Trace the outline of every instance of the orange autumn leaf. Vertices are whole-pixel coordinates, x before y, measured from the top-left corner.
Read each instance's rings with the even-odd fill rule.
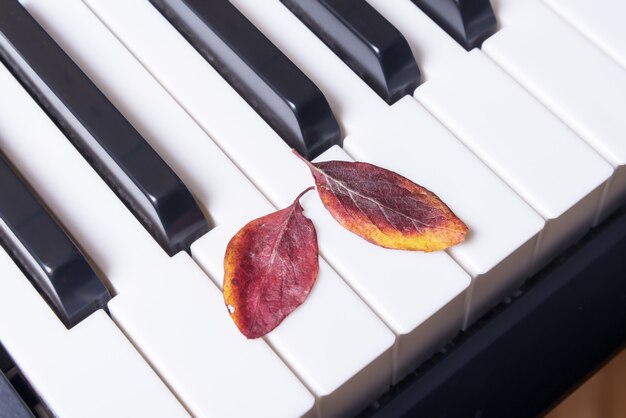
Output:
[[[300,156],[294,151],[309,167],[315,180],[320,197],[325,207],[342,226],[370,242],[386,248],[408,250],[433,251],[442,250],[463,241],[468,230],[465,224],[433,193],[396,173],[368,163],[336,161],[311,163]]]
[[[231,317],[243,335],[250,339],[261,337],[275,328],[306,299],[317,277],[319,268],[317,235],[312,222],[304,216],[302,207],[299,202],[300,197],[314,187],[310,187],[299,195],[291,206],[252,221],[243,227],[230,241],[227,247],[224,262],[224,299]]]

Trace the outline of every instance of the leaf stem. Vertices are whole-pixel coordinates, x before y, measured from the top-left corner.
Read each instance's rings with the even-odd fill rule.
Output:
[[[294,201],[294,205],[299,202],[300,199],[308,192],[315,189],[315,187],[313,186],[311,186],[307,188],[298,195]]]

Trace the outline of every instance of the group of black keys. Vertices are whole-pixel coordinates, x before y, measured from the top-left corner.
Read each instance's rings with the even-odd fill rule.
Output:
[[[75,147],[92,166],[169,255],[189,250],[190,245],[209,230],[210,226],[189,190],[147,142],[35,20],[16,0],[0,0],[0,59]],[[149,0],[165,17],[287,143],[307,159],[313,159],[335,144],[343,143],[340,128],[322,92],[275,46],[227,0]],[[112,294],[71,238],[0,149],[0,242],[68,329],[99,309],[105,309]],[[420,83],[420,72],[409,45],[400,33],[364,0],[280,0],[381,97],[389,104],[414,91]],[[411,0],[468,50],[478,46],[496,30],[496,22],[489,0]],[[18,406],[22,403],[0,372],[0,396]]]
[[[0,59],[83,156],[106,182],[169,255],[189,250],[190,245],[211,228],[190,192],[178,177],[106,97],[16,0],[0,0]],[[227,0],[149,0],[193,46],[247,101],[288,144],[309,160],[342,141],[340,128],[324,95],[297,67]],[[98,309],[105,308],[111,294],[80,250],[31,189],[15,167],[0,150],[0,241],[65,325],[70,328]],[[420,72],[407,42],[399,32],[364,0],[280,0],[383,99],[390,104],[413,92],[420,82]],[[411,0],[468,50],[478,46],[496,30],[496,21],[489,0]]]

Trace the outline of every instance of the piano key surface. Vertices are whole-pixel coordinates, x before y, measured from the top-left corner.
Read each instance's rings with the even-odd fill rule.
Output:
[[[388,351],[394,337],[337,275],[323,264],[318,283],[327,283],[326,290],[320,290],[317,296],[311,296],[295,317],[293,330],[285,328],[280,334],[268,336],[272,345],[280,355],[297,365],[301,375],[321,385],[320,397],[324,399],[324,409],[330,416],[341,412],[342,408],[354,408],[354,404],[360,405],[359,399],[367,399],[367,391],[357,397],[341,397],[333,392],[334,387],[372,387],[371,395],[383,391],[389,383],[391,364]],[[93,50],[86,47],[91,40],[103,45],[107,45],[100,36],[107,31],[102,24],[97,24],[86,9],[68,1],[67,8],[72,7],[72,13],[63,12],[57,8],[49,7],[46,2],[30,2],[26,5],[38,16],[43,24],[56,27],[53,31],[62,44],[67,44],[67,49],[77,56],[81,53],[93,54]],[[125,329],[133,324],[133,335],[136,341],[141,341],[142,350],[153,353],[150,360],[161,365],[157,369],[174,369],[179,373],[184,373],[185,346],[189,344],[182,339],[175,352],[179,359],[167,352],[162,342],[157,342],[154,334],[146,335],[136,324],[142,319],[137,317],[143,311],[133,306],[141,305],[139,293],[117,296],[118,302],[109,304],[112,314]],[[146,97],[156,97],[149,112],[138,108],[130,112],[128,102],[123,106],[131,119],[138,122],[147,115],[153,119],[164,120],[163,124],[181,121],[197,129],[193,123],[171,99],[162,99],[167,95],[156,82],[147,83],[139,81],[135,85],[144,90]],[[219,193],[208,197],[207,204],[225,208],[229,205],[246,205],[245,197],[250,193],[253,197],[251,203],[259,202],[257,192],[244,182],[237,184],[239,177],[234,177],[229,194],[224,186],[217,189]],[[115,47],[102,47],[99,53],[109,57],[123,68],[128,67],[125,77],[132,77],[141,68],[119,44]],[[212,319],[201,316],[189,322],[189,328],[198,333],[198,345],[210,340],[201,329],[211,328],[206,325],[195,327],[196,322],[204,324]],[[93,36],[79,41],[72,40],[72,35],[76,29],[75,21],[87,21]],[[200,177],[207,172],[204,168],[195,178],[195,184],[205,183],[214,188],[217,182],[231,181],[223,176],[228,173],[214,173],[211,180]],[[168,157],[182,166],[190,152],[196,153],[208,148],[182,148]],[[179,374],[164,373],[173,380],[187,386],[200,396],[202,377],[192,382],[178,379]],[[214,157],[224,167],[226,158],[214,145],[213,153],[206,156],[207,161]],[[327,309],[329,305],[341,306],[347,313],[338,319]],[[221,307],[226,321],[233,332],[237,332],[227,315],[222,301]],[[254,376],[261,376],[264,371],[251,368],[253,376],[248,379],[254,382]],[[237,228],[242,226],[244,220],[232,217],[233,223]],[[189,139],[188,144],[203,144],[197,134],[195,139]],[[180,115],[176,120],[167,122],[169,114]],[[311,367],[307,363],[324,364],[326,368]],[[115,78],[99,75],[100,82],[106,84],[105,80]],[[216,198],[229,199],[220,203],[209,203]],[[145,5],[161,20],[160,15],[149,5]],[[265,202],[265,213],[274,210]],[[189,396],[187,404],[200,401]],[[332,345],[324,345],[322,341],[337,341]],[[183,388],[179,390],[182,398],[188,392]],[[165,331],[161,330],[159,335],[161,339],[166,338]],[[215,256],[223,257],[224,246]],[[80,13],[84,13],[84,19],[74,19]],[[170,141],[167,137],[161,136],[159,141]],[[109,93],[114,96],[115,89],[108,88]],[[173,131],[174,125],[167,128],[168,133]],[[307,329],[306,340],[301,329]],[[266,394],[268,403],[274,398]],[[111,100],[122,102],[119,96]],[[143,69],[143,77],[150,77]],[[158,143],[157,137],[149,139]],[[160,271],[166,267],[154,267]],[[211,142],[205,136],[204,142]],[[366,367],[368,371],[359,374]],[[224,209],[221,216],[226,217]],[[184,303],[182,296],[179,303]]]
[[[118,279],[117,275],[109,274],[112,268],[139,271],[165,255],[159,246],[142,227],[136,229],[137,221],[91,167],[73,147],[3,65],[0,72],[4,94],[12,99],[0,102],[1,148],[13,164],[20,167],[21,173],[29,182],[31,186],[90,258],[104,274],[115,295],[140,286],[141,276]],[[123,245],[115,242],[120,236],[124,236]]]
[[[160,16],[148,7],[144,7],[135,13],[142,16],[144,24],[142,31],[134,31],[132,21],[126,18],[125,8],[114,3],[89,3],[109,25],[143,61],[181,103],[249,176],[279,206],[290,204],[296,194],[311,184],[311,178],[307,168],[293,155],[285,145],[249,107],[241,104],[241,100],[216,74],[181,38],[170,29]],[[350,256],[359,270],[351,275],[356,279],[363,275],[369,282],[368,286],[386,287],[398,294],[421,294],[413,289],[417,286],[428,286],[426,282],[416,283],[405,278],[414,276],[414,263],[407,262],[412,258],[430,266],[429,270],[443,262],[437,276],[442,284],[433,286],[438,295],[426,310],[414,311],[409,308],[417,303],[404,299],[408,303],[406,311],[410,315],[408,332],[415,331],[417,326],[454,300],[468,285],[467,275],[444,253],[428,255],[412,253],[398,270],[404,274],[393,276],[401,288],[385,285],[377,274],[385,264],[377,261],[388,256],[386,250],[367,245],[360,245],[367,253]],[[319,240],[322,253],[327,244],[336,250],[348,254],[350,246],[342,240],[353,238],[336,224],[330,223],[334,228],[333,234]],[[455,302],[452,314],[441,311],[448,335],[456,333],[463,319],[463,305]],[[415,339],[412,344],[418,348],[416,352],[406,351],[407,359],[433,350],[440,338],[435,334],[426,340]],[[161,39],[162,45],[174,45],[164,54],[161,48],[150,51],[153,39]],[[329,216],[319,205],[314,213],[306,212],[316,223],[319,216]],[[212,93],[219,101],[208,100],[208,93],[200,105],[198,89]],[[210,251],[199,251],[194,245],[194,258],[215,257]],[[236,126],[228,122],[233,116],[232,109],[237,109],[236,115],[239,121]],[[186,62],[185,66],[172,66],[171,62]],[[389,307],[397,306],[397,301],[389,300]],[[352,281],[352,288],[361,285]],[[428,294],[423,294],[424,301],[428,301]],[[252,134],[256,141],[247,140]],[[192,85],[188,84],[189,79],[196,82]],[[175,34],[167,38],[167,33]]]
[[[388,103],[392,104],[407,94],[411,94],[419,84],[421,76],[408,44],[401,34],[374,9],[367,3],[361,0],[280,0],[295,14],[374,90]]]
[[[479,277],[487,294],[496,299],[498,294],[526,277],[525,268],[531,264],[536,238],[543,226],[541,218],[455,139],[411,97],[406,97],[390,107],[378,98],[329,50],[277,2],[260,3],[235,1],[265,32],[289,56],[320,86],[335,108],[349,135],[345,141],[346,151],[360,159],[379,163],[412,179],[438,194],[468,225],[472,232],[466,243],[449,249],[449,254],[474,277]],[[470,300],[465,322],[487,307],[489,297],[478,297],[483,292],[477,292],[477,305]],[[342,271],[352,269],[341,249],[336,248],[327,255],[334,265],[345,265]],[[513,229],[504,217],[497,215],[503,212],[512,214],[519,222]],[[382,289],[365,289],[368,296],[375,300],[385,293]],[[382,305],[393,312],[400,296],[396,295]],[[395,311],[391,321],[406,321],[407,313]],[[442,266],[433,266],[432,276],[445,276]],[[271,23],[277,16],[284,23],[279,27]],[[506,275],[496,271],[495,266],[505,269]],[[431,259],[433,254],[421,254],[425,260]],[[446,176],[444,167],[455,167]],[[416,265],[426,263],[414,256]],[[366,271],[358,273],[357,277],[364,277]],[[499,248],[494,248],[493,242],[499,242]],[[461,178],[457,175],[459,171],[465,173]],[[323,58],[325,65],[318,65]],[[432,300],[429,292],[425,297]]]
[[[208,230],[208,225],[192,196],[179,179],[102,94],[16,0],[2,0],[0,20],[0,55],[6,64],[74,145],[79,150],[169,254],[188,249],[190,243]]]
[[[215,0],[208,2],[193,0],[151,0],[151,2],[189,41],[248,102],[285,140],[293,148],[306,158],[314,158],[334,144],[340,143],[342,138],[338,125],[325,99],[317,87],[270,42],[227,0]]]
[[[623,22],[623,18],[626,13],[626,5],[619,0],[599,0],[591,2],[584,0],[543,0],[545,4],[549,5],[561,16],[591,40],[601,49],[626,69],[626,27]]]
[[[482,50],[560,118],[612,165],[615,170],[594,223],[599,221],[615,210],[626,189],[626,140],[626,120],[623,116],[623,111],[626,107],[626,72],[539,0],[494,0],[493,5],[503,28],[483,44]]]
[[[160,375],[192,413],[199,416],[220,415],[225,409],[241,415],[249,413],[251,408],[263,408],[278,416],[297,416],[311,411],[313,398],[265,343],[253,345],[240,336],[229,317],[219,294],[210,281],[184,252],[175,260],[170,259],[81,156],[67,141],[11,75],[5,71],[1,80],[3,89],[12,101],[0,103],[0,146],[14,161],[18,161],[32,185],[58,216],[100,269],[111,284],[116,294],[109,306],[112,317],[160,374],[161,368],[168,371]],[[237,403],[219,393],[213,398],[206,395],[207,380],[215,374],[220,376],[219,385],[238,387],[237,396],[249,396],[257,404]],[[152,327],[142,327],[148,335],[131,333],[132,325],[147,318]],[[174,337],[183,323],[187,338],[179,339]],[[185,315],[191,309],[201,309],[203,314],[196,316]],[[161,317],[174,317],[175,321],[153,320]],[[278,402],[287,393],[292,402]],[[272,376],[273,385],[265,385],[268,375]],[[224,330],[230,330],[232,338],[224,336]],[[199,351],[189,352],[191,346],[199,347]],[[21,118],[28,118],[29,124],[20,123]],[[223,315],[213,317],[213,311]],[[56,155],[52,161],[48,155]]]
[[[192,118],[178,104],[175,99],[165,92],[159,83],[89,9],[79,1],[64,1],[64,7],[73,13],[59,10],[48,3],[37,0],[23,0],[22,4],[88,76],[183,181],[189,188],[214,226],[226,222],[246,222],[250,219],[264,215],[271,207],[260,193]],[[100,49],[94,49],[92,45],[100,45]],[[238,200],[246,204],[232,204]]]
[[[124,294],[113,299],[109,305],[112,317],[124,330],[176,394],[192,415],[200,417],[225,416],[242,417],[251,416],[268,417],[316,417],[314,397],[263,340],[247,340],[234,325],[225,307],[222,293],[205,275],[187,253],[180,253],[160,269],[169,280],[156,280],[140,294]],[[294,319],[299,330],[302,323]]]
[[[340,417],[355,415],[374,397],[385,392],[391,382],[391,349],[394,339],[390,332],[384,334],[362,319],[373,313],[363,304],[354,302],[349,298],[355,293],[341,280],[327,280],[332,270],[328,263],[321,262],[319,275],[307,301],[266,337],[268,343],[276,350],[281,353],[281,357],[297,375],[301,377],[317,398],[317,414],[321,417]],[[216,228],[216,232],[206,236],[194,245],[194,256],[200,265],[221,289],[223,282],[223,259],[221,252],[239,226],[224,226]],[[386,350],[378,357],[370,361],[372,347]],[[318,337],[319,333],[314,331],[321,323],[326,327],[322,340]],[[326,325],[333,320],[335,326]]]
[[[474,153],[547,220],[547,225],[540,242],[536,267],[541,266],[591,227],[601,206],[601,197],[614,171],[612,167],[568,127],[544,107],[529,93],[478,49],[466,53],[461,47],[409,0],[394,0],[388,1],[368,0],[400,30],[418,53],[422,67],[429,76],[428,81],[416,89],[415,97]],[[442,54],[435,50],[445,43],[450,53]],[[463,69],[455,72],[451,69]]]
[[[497,23],[491,5],[490,0],[411,0],[428,14],[430,18],[436,22],[453,38],[468,51],[476,47],[480,47],[481,43],[495,32]]]
[[[17,365],[37,392],[44,398],[47,406],[55,415],[63,417],[82,417],[141,416],[145,414],[156,417],[185,417],[189,415],[122,333],[102,310],[95,312],[70,330],[66,329],[6,253],[0,248],[0,291],[5,299],[0,306],[0,340]],[[125,384],[119,384],[121,375]]]
[[[1,413],[8,418],[33,418],[34,416],[28,408],[9,380],[7,379],[6,375],[0,372],[0,413]]]
[[[10,165],[4,156],[0,153],[0,195],[9,197],[0,200],[0,241],[27,274],[34,286],[43,294],[62,322],[68,327],[72,327],[95,311],[104,307],[110,298],[109,292],[80,251],[50,215],[41,203]]]
[[[624,304],[626,289],[623,273],[626,263],[626,212],[622,209],[564,253],[551,265],[504,302],[472,329],[449,344],[446,349],[360,416],[371,418],[393,418],[401,416],[437,417],[446,416],[463,417],[474,416],[478,410],[485,417],[514,417],[525,418],[545,416],[566,396],[572,393],[611,358],[623,351],[626,340],[626,310]],[[590,416],[582,410],[581,417]],[[620,391],[624,386],[611,388]]]
[[[544,220],[525,204],[440,123],[409,96],[389,108],[337,59],[327,61],[323,45],[317,58],[340,75],[341,89],[316,77],[296,51],[291,57],[326,93],[347,135],[345,151],[335,146],[321,156],[320,160],[358,158],[380,164],[429,185],[447,202],[460,208],[454,210],[479,234],[436,258],[383,250],[373,251],[368,244],[338,227],[313,193],[304,197],[302,203],[318,229],[323,257],[339,275],[323,264],[322,295],[339,291],[343,295],[353,294],[339,277],[352,287],[396,334],[393,352],[393,377],[395,381],[456,332],[466,303],[465,320],[481,313],[471,306],[488,306],[524,279]],[[192,255],[219,288],[222,282],[221,258],[227,240],[245,221],[274,209],[242,174],[240,168],[275,206],[282,206],[311,181],[305,167],[291,155],[279,137],[234,93],[223,84],[187,44],[173,42],[182,52],[166,48],[167,56],[198,64],[186,70],[174,65],[171,75],[163,63],[143,51],[151,46],[138,42],[101,14],[122,44],[78,1],[67,2],[65,11],[35,0],[23,0],[27,7],[110,100],[186,184],[199,201],[205,214],[219,227],[192,245]],[[269,416],[335,416],[375,398],[389,363],[388,351],[355,375],[360,366],[320,363],[321,358],[297,347],[298,343],[318,348],[322,341],[331,340],[333,331],[298,342],[302,328],[318,326],[312,311],[287,321],[297,321],[279,337],[271,334],[248,351],[251,342],[237,340],[238,334],[225,313],[220,293],[187,255],[181,253],[171,259],[139,235],[146,235],[131,216],[134,241],[144,253],[135,265],[125,258],[106,258],[116,291],[123,289],[110,304],[112,315],[184,404],[195,415],[214,413],[248,416],[261,410]],[[277,410],[272,409],[272,397],[260,393],[245,402],[223,394],[228,382],[250,376],[248,392],[261,379],[251,370],[257,362],[267,366],[259,372],[266,375],[280,369],[274,388],[291,387],[291,402]],[[512,219],[523,219],[513,232],[486,229],[488,219],[465,207],[476,183],[484,185],[473,197],[495,193],[498,207]],[[436,51],[426,49],[429,57],[447,57],[428,64],[427,77],[457,77],[458,67],[449,63],[466,62],[466,53],[444,37],[428,41],[443,47]],[[198,100],[175,75],[187,77],[199,92],[206,78],[215,97]],[[222,360],[197,362],[207,352],[210,358],[230,358],[233,352],[248,359],[229,373]],[[446,283],[404,283],[409,274],[447,277]],[[271,346],[317,396],[317,406],[312,410],[313,398],[272,352]],[[416,167],[414,155],[425,149],[455,158],[432,158]],[[441,167],[457,166],[469,172],[462,182],[449,170],[454,182],[441,175]],[[588,218],[594,199],[588,197],[589,204],[580,204],[571,219]],[[361,304],[342,304],[355,298],[338,298],[326,306],[365,307]],[[301,34],[301,28],[292,32],[302,45],[319,47]],[[466,294],[468,277],[452,259],[472,275],[471,293]],[[617,173],[603,192],[606,196],[616,185]],[[251,144],[240,137],[256,137],[261,132],[259,144]],[[22,151],[14,147],[12,157],[24,162]],[[215,344],[217,335],[231,335],[224,344]],[[487,231],[491,239],[503,239],[498,246],[488,246]],[[428,137],[417,143],[407,132]],[[216,370],[216,380],[205,377],[209,370]],[[109,197],[105,209],[119,206]],[[286,21],[279,14],[273,17],[273,24]],[[411,44],[417,56],[422,57],[421,47]],[[393,290],[388,277],[402,284]],[[275,41],[283,51],[289,42]],[[212,326],[210,335],[196,336]],[[172,29],[164,26],[150,35]],[[93,52],[92,45],[107,46]],[[205,316],[221,319],[207,322]],[[473,64],[469,73],[482,66]],[[316,368],[325,370],[306,375]],[[413,295],[423,291],[421,300]],[[341,324],[333,330],[348,329]],[[358,387],[369,381],[366,390]]]

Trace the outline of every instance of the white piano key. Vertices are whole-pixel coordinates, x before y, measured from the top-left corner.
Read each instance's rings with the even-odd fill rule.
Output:
[[[454,78],[434,79],[417,90],[416,97],[487,164],[547,220],[538,251],[539,257],[536,261],[538,267],[587,231],[594,221],[601,204],[601,198],[608,180],[613,173],[613,168],[585,143],[509,78],[502,70],[496,67],[478,50],[471,51],[464,66],[464,74]]]
[[[581,139],[479,50],[469,51],[447,63],[456,71],[437,73],[437,69],[444,65],[433,47],[447,38],[448,43],[456,43],[409,0],[368,0],[400,30],[414,48],[422,51],[422,68],[433,70],[428,81],[416,90],[415,97],[442,122],[469,148],[514,189],[517,193],[546,219],[547,223],[537,253],[536,267],[540,266],[582,234],[592,225],[608,180],[613,173],[613,168]]]
[[[423,75],[423,80],[427,81],[432,77],[436,75],[440,77],[448,73],[452,76],[463,70],[461,63],[467,53],[465,49],[442,30],[433,32],[433,26],[439,29],[434,22],[424,14],[416,15],[417,6],[410,0],[365,0],[373,7],[403,34],[410,46],[416,58]]]
[[[303,177],[293,181],[284,174],[290,172],[289,167],[282,166],[275,155],[286,155],[289,150],[280,138],[229,85],[162,16],[152,5],[142,2],[84,0],[90,8],[188,113],[276,207],[283,207],[291,203],[297,194],[307,186],[299,182]],[[243,162],[233,157],[233,150],[241,150],[253,163]],[[302,165],[295,157],[291,156],[291,167]],[[137,19],[141,19],[141,26],[136,25]]]
[[[4,99],[0,103],[0,147],[31,185],[91,259],[106,273],[106,278],[116,293],[140,289],[146,280],[140,277],[117,275],[123,271],[141,271],[144,266],[163,257],[164,253],[143,227],[137,228],[138,222],[55,126],[52,122],[12,76],[3,64],[0,68],[0,84]],[[122,246],[119,241],[120,236],[124,237]]]
[[[148,144],[39,25],[16,0],[2,3],[3,24],[2,33],[7,39],[3,41],[3,53],[7,66],[51,117],[60,129],[113,190],[129,209],[170,255],[184,249],[188,250],[191,243],[210,229],[208,223],[193,197],[182,182]]]
[[[162,268],[163,274],[155,279],[141,294],[122,294],[113,299],[109,305],[112,317],[119,323],[159,373],[177,393],[195,417],[315,417],[314,398],[273,352],[263,340],[247,340],[236,328],[225,307],[222,293],[216,288],[187,254],[181,252]],[[296,321],[299,335],[309,331]]]
[[[148,6],[132,5],[134,16],[141,16],[142,24],[140,32],[133,19],[129,19],[129,5],[113,2],[89,2],[93,8],[178,100],[262,190],[280,207],[289,204],[298,193],[313,182],[306,166],[293,155],[279,137],[265,125],[261,119],[167,23],[157,12]],[[380,280],[381,270],[391,255],[386,251],[357,240],[328,218],[324,208],[318,205],[310,208],[308,212],[316,224],[328,225],[328,233],[319,241],[323,254],[340,258],[345,255],[344,265],[350,266],[349,270],[344,268],[340,273],[371,305],[378,304],[377,313],[398,333],[406,337],[397,343],[402,349],[394,360],[395,370],[407,370],[407,366],[426,356],[441,345],[442,334],[449,338],[458,332],[463,318],[462,295],[468,283],[467,275],[445,254],[427,256],[423,254],[401,255],[407,261],[398,264],[393,280],[398,285],[387,285]],[[410,281],[406,278],[415,277],[415,264],[425,265],[423,272],[433,272],[436,278],[433,284]],[[210,250],[203,247],[201,239],[192,252],[197,260],[213,256]],[[441,329],[429,330],[418,327],[432,317],[443,324]],[[384,316],[393,311],[401,312],[403,316],[392,320]],[[375,291],[381,288],[391,289],[383,294]],[[425,306],[424,310],[414,310],[416,304]],[[403,297],[401,306],[400,299],[391,297],[392,293]],[[154,42],[158,42],[162,47],[153,49]],[[232,123],[233,113],[237,116],[237,123]],[[350,249],[355,247],[363,250],[356,252]],[[224,247],[217,252],[223,255]],[[406,295],[416,295],[413,299]]]
[[[3,249],[0,248],[0,292],[3,296],[3,301],[0,305],[0,340],[24,375],[55,416],[71,418],[96,417],[122,417],[145,416],[169,418],[190,416],[106,314],[100,309],[72,328],[67,330]],[[119,380],[123,375],[123,385]]]
[[[377,114],[385,112],[389,105],[383,100],[329,49],[294,15],[278,0],[272,0],[262,3],[245,1],[231,1],[266,36],[320,88],[331,105],[341,124],[347,136],[350,136],[354,128],[365,123],[372,118],[372,114]],[[276,25],[275,21],[280,21],[281,25]]]
[[[394,382],[413,369],[458,332],[463,317],[465,290],[470,282],[467,274],[443,252],[430,254],[388,250],[374,246],[359,237],[340,227],[323,206],[316,192],[308,193],[301,201],[307,216],[314,220],[321,250],[332,265],[379,315],[398,336],[394,350]],[[214,254],[223,254],[226,242],[215,242],[216,237],[212,235],[199,241],[191,248],[194,256],[214,278],[222,278],[222,263]],[[348,156],[338,147],[333,147],[319,158],[327,160],[349,160]],[[294,168],[294,172],[303,177],[309,176],[306,167]]]
[[[263,215],[268,209],[267,202],[258,191],[207,135],[89,9],[81,0],[60,0],[54,3],[43,0],[21,0],[22,4],[140,133],[185,183],[199,201],[209,219],[215,224],[245,220]],[[236,199],[246,203],[237,205],[233,204]]]
[[[622,184],[622,188],[613,187],[605,197],[597,220],[602,219],[616,208],[618,202],[626,197],[626,172],[624,168],[626,161],[626,119],[623,114],[626,107],[626,72],[539,0],[497,0],[492,3],[503,28],[483,44],[482,50],[553,112],[617,169],[612,180],[612,185]]]
[[[384,125],[372,122],[346,139],[345,147],[347,151],[356,158],[394,169],[401,174],[416,180],[430,190],[435,190],[440,198],[468,225],[470,232],[465,242],[446,250],[452,257],[469,272],[473,280],[469,293],[464,322],[465,328],[518,287],[530,275],[538,243],[545,224],[544,219],[531,208],[431,115],[410,97],[394,103]],[[380,146],[381,137],[387,138],[385,146]]]
[[[543,220],[411,97],[406,97],[390,107],[370,90],[355,74],[277,0],[261,4],[252,0],[233,0],[235,4],[320,87],[335,109],[349,134],[345,141],[345,148],[352,156],[365,161],[370,161],[395,170],[439,194],[468,225],[472,232],[467,242],[449,249],[449,253],[476,279],[470,292],[473,296],[467,307],[466,323],[473,320],[523,280],[530,271],[536,239],[544,224]],[[383,312],[390,311],[392,315],[383,316],[388,322],[403,324],[396,331],[402,336],[409,328],[405,321],[412,321],[412,327],[417,328],[416,318],[424,322],[425,317],[416,317],[406,312],[417,312],[411,308],[405,309],[398,301],[406,292],[402,285],[396,286],[397,292],[386,291],[364,281],[367,273],[377,271],[375,266],[364,266],[356,260],[353,266],[347,264],[351,254],[343,254],[342,249],[349,246],[340,244],[334,239],[336,246],[325,253],[326,257],[344,277],[355,277],[349,280],[353,287],[362,288],[363,297],[373,305],[380,305]],[[440,265],[431,265],[430,276],[448,276],[441,271],[447,267]],[[435,297],[434,287],[425,296],[430,300]],[[425,265],[415,254],[415,265]],[[281,20],[281,25],[274,25],[276,19]],[[364,271],[354,271],[361,265]],[[424,290],[412,289],[413,294]]]
[[[303,380],[316,396],[318,400],[317,408],[320,417],[337,417],[354,415],[386,390],[380,384],[382,376],[391,379],[391,353],[389,349],[394,341],[394,337],[387,329],[383,330],[373,321],[363,320],[373,314],[342,280],[336,280],[337,276],[328,264],[320,259],[320,272],[315,284],[306,301],[282,323],[266,337],[269,344],[280,354],[282,358]],[[223,283],[223,254],[228,242],[241,226],[224,224],[193,244],[193,254],[200,265],[221,289]],[[370,350],[385,351],[369,365],[372,356]],[[317,331],[321,326],[327,328],[323,334]]]
[[[314,377],[322,386],[320,393],[324,395],[323,410],[332,415],[355,405],[363,406],[362,402],[370,400],[385,389],[390,382],[391,366],[389,347],[393,341],[393,336],[388,330],[349,288],[345,286],[332,270],[324,268],[322,276],[339,288],[333,296],[338,305],[352,312],[344,322],[322,315],[323,306],[313,304],[314,308],[305,309],[298,324],[309,318],[315,327],[297,325],[291,332],[284,332],[277,338],[280,355],[302,365],[299,370]],[[146,106],[139,102],[126,102],[128,115],[132,113],[144,123],[149,123],[149,119],[174,122],[170,118],[170,112],[182,112],[161,105],[165,101],[151,100],[151,115],[137,108]],[[218,179],[232,188],[228,197],[225,192],[214,196],[209,195],[208,199],[227,199],[230,205],[246,205],[245,194],[252,189],[250,185],[230,183],[228,178],[223,175]],[[167,160],[177,161],[178,166],[184,166],[190,154],[201,154],[203,149],[200,141],[187,141],[184,148],[175,152],[170,150],[163,153]],[[122,55],[108,55],[114,50],[101,39],[98,44],[103,46],[99,52],[114,60],[115,65],[121,65],[123,75],[132,76],[138,74],[137,63],[122,59]],[[354,390],[357,386],[363,388],[362,395],[342,399],[341,392],[332,393],[335,386]],[[194,184],[202,184],[207,181],[204,177],[208,172],[203,168],[197,172],[187,171]],[[59,19],[56,26],[56,38],[61,38],[60,31],[70,31],[74,26],[68,21],[63,22]],[[137,80],[132,86],[146,86],[144,98],[157,97],[156,93],[147,90],[148,85]],[[338,344],[321,351],[319,341],[336,340]],[[40,19],[52,25],[54,13],[46,14],[44,9],[40,9],[42,15]],[[302,346],[302,329],[306,329],[312,343]],[[312,368],[307,365],[307,361],[323,362],[328,368]],[[66,11],[75,19],[79,10],[69,10],[71,3],[67,2]],[[73,54],[79,55],[78,43],[74,43],[74,48],[66,48]],[[141,327],[135,327],[133,338],[140,339]],[[85,61],[88,47],[80,47]],[[331,297],[322,292],[322,300],[330,301]],[[150,135],[148,141],[160,141],[155,135]],[[96,22],[91,22],[93,32],[98,32]],[[125,327],[130,320],[138,320],[130,317],[124,320]],[[173,132],[177,127],[169,126],[167,132]],[[346,332],[346,327],[354,328],[352,333]],[[178,119],[189,125],[193,121]],[[166,93],[159,87],[161,96]],[[146,341],[145,348],[149,350],[150,346]],[[273,209],[265,208],[264,214]],[[223,248],[218,257],[223,257]],[[128,310],[129,315],[136,310]],[[160,358],[163,363],[169,360]],[[161,137],[162,142],[169,140]],[[227,158],[220,153],[220,158]],[[221,207],[226,207],[222,201]],[[195,192],[193,185],[190,189]],[[242,225],[240,218],[238,224]]]
[[[213,285],[205,275],[183,254],[172,260],[167,255],[38,107],[4,67],[0,67],[0,87],[6,100],[0,101],[0,147],[29,180],[31,184],[110,282],[117,294],[110,303],[110,310],[116,321],[187,408],[196,416],[224,416],[224,410],[235,416],[248,416],[259,411],[267,416],[295,417],[311,411],[313,398],[265,343],[251,344],[241,337],[227,314],[222,300],[211,294]],[[244,402],[235,402],[222,393],[206,394],[207,388],[220,386],[237,388],[237,397],[255,400],[254,405]],[[209,313],[221,310],[225,313],[222,317],[209,317]],[[223,336],[222,331],[230,326],[233,337]],[[204,313],[196,316],[180,314],[191,311]],[[176,321],[154,320],[166,316],[177,319]],[[272,384],[267,386],[268,376],[272,376]],[[182,327],[185,339],[179,340]],[[137,322],[146,326],[135,328]],[[291,402],[283,402],[286,395]],[[190,347],[200,347],[198,352]]]
[[[626,69],[626,26],[623,21],[626,14],[626,4],[621,0],[542,0],[550,6],[566,20],[580,31]]]

